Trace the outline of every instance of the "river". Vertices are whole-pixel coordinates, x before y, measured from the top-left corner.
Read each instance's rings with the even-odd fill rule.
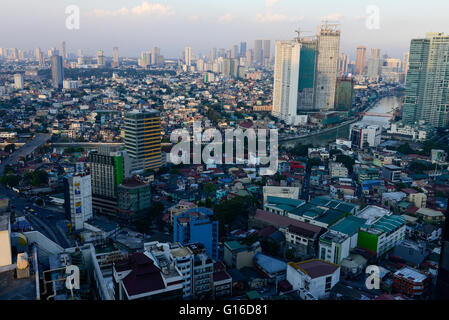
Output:
[[[286,147],[294,147],[299,141],[303,144],[312,144],[316,146],[324,146],[334,141],[338,138],[344,138],[348,139],[349,137],[350,124],[346,125],[346,126],[321,134],[314,135],[306,138],[301,138],[297,140],[289,141],[280,144]],[[399,107],[401,102],[401,98],[394,96],[390,96],[381,99],[371,108],[367,110],[367,112],[374,113],[388,114],[392,114],[395,108]],[[386,127],[388,127],[391,118],[386,117],[374,116],[364,116],[362,121],[367,123],[380,125]]]

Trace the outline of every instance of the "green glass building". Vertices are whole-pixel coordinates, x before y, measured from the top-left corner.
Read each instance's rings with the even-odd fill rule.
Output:
[[[121,184],[125,177],[125,154],[120,146],[109,145],[105,144],[105,145],[100,146],[97,152],[91,152],[89,155],[89,161],[92,179],[93,208],[94,212],[104,214],[115,216],[117,205],[117,186]]]
[[[315,87],[316,73],[317,51],[317,39],[301,39],[300,62],[299,72],[298,91],[298,112],[313,111],[314,107],[315,99]]]
[[[354,82],[352,78],[338,78],[336,87],[335,110],[338,111],[350,111],[352,107],[354,100]]]

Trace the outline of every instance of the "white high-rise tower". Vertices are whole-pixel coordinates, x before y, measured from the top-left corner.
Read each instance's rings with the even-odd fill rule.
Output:
[[[191,47],[186,47],[185,50],[185,63],[187,66],[191,66]]]
[[[274,85],[272,114],[279,119],[284,121],[289,124],[295,124],[297,116],[297,109],[298,89],[301,45],[301,43],[294,41],[277,41],[275,51]]]

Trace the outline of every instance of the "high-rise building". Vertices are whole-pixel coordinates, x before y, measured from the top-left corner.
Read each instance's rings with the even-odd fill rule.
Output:
[[[246,65],[249,66],[253,65],[253,50],[250,49],[246,51]]]
[[[254,44],[253,60],[255,64],[262,64],[263,60],[263,53],[262,44],[262,40],[256,40],[255,39]]]
[[[98,213],[115,216],[117,212],[117,188],[129,174],[130,168],[130,160],[126,152],[123,151],[121,147],[106,144],[100,146],[96,152],[91,152],[89,155],[90,170],[92,178],[93,210]]]
[[[124,128],[125,132],[125,147],[132,161],[132,171],[141,171],[161,168],[162,163],[161,152],[161,123],[159,111],[152,109],[150,110],[134,110],[125,114],[125,124]]]
[[[264,40],[263,43],[263,63],[264,65],[268,65],[270,61],[271,55],[271,40]]]
[[[54,55],[52,56],[51,57],[51,69],[53,86],[56,88],[63,88],[64,72],[62,57],[58,55]]]
[[[275,49],[274,83],[273,86],[273,102],[272,115],[289,124],[294,124],[296,121],[297,112],[298,90],[299,74],[300,64],[301,44],[296,41],[277,41]]]
[[[55,48],[50,48],[52,49],[48,50],[48,56],[51,57],[55,55],[59,55],[59,50],[58,50]]]
[[[66,43],[64,40],[61,44],[61,55],[64,60],[68,58],[67,53],[66,47]]]
[[[403,115],[403,121],[410,124],[423,120],[428,124],[435,127],[447,127],[449,123],[449,106],[448,102],[449,92],[449,36],[439,33],[428,33],[425,39],[414,39],[411,41],[409,65],[407,77],[405,97],[404,103],[402,111]]]
[[[237,45],[233,45],[232,49],[231,50],[231,57],[232,59],[239,58],[239,46]]]
[[[222,66],[221,70],[223,75],[232,78],[238,78],[239,74],[238,72],[239,70],[239,59],[235,58],[229,59],[231,58],[227,58],[222,60]]]
[[[44,58],[43,53],[40,48],[36,48],[35,51],[35,57],[37,62],[38,60],[39,66],[43,66],[44,62]]]
[[[23,90],[24,88],[24,79],[23,74],[19,73],[14,75],[14,88],[18,90]]]
[[[334,107],[335,94],[340,42],[340,24],[330,24],[326,23],[318,28],[318,52],[316,74],[315,106],[315,109],[322,111],[327,111]]]
[[[113,67],[117,68],[118,66],[119,68],[119,49],[118,47],[114,47],[113,50]]]
[[[209,62],[213,63],[217,57],[217,48],[212,48],[214,49],[211,49],[209,57]]]
[[[367,74],[368,78],[373,80],[377,80],[379,78],[381,70],[382,62],[380,53],[380,49],[371,49],[370,53],[370,57],[368,61]]]
[[[219,223],[211,219],[213,215],[212,210],[205,208],[192,208],[181,214],[174,217],[174,230],[173,234],[174,238],[174,242],[178,242],[184,245],[192,243],[200,243],[204,245],[208,256],[216,260],[218,259]]]
[[[349,64],[349,57],[347,54],[341,53],[343,54],[340,54],[338,70],[338,75],[341,76],[349,72],[349,68],[348,70]]]
[[[247,47],[247,43],[245,42],[241,42],[240,45],[240,57],[245,57],[246,55]]]
[[[356,59],[355,72],[356,74],[361,75],[363,74],[366,66],[366,54],[367,48],[362,46],[358,46],[360,47],[357,47]]]
[[[81,49],[79,49],[77,50],[78,62],[77,60],[78,65],[83,65],[84,63],[84,57]]]
[[[138,60],[138,65],[143,68],[147,68],[151,63],[151,53],[149,52],[142,52],[140,58]]]
[[[64,202],[66,219],[70,221],[73,229],[76,230],[80,230],[84,228],[84,223],[93,217],[92,204],[92,199],[91,176],[83,172],[77,172],[77,173],[68,175],[64,179],[65,204]]]
[[[122,218],[128,221],[143,217],[146,212],[151,206],[151,189],[150,185],[138,180],[135,178],[125,179],[117,188],[118,202],[118,211]]]
[[[191,62],[192,58],[191,47],[186,47],[185,50],[185,63],[187,66],[191,66],[192,64],[192,60]]]
[[[409,69],[409,59],[410,55],[409,52],[408,52],[403,55],[402,64],[402,69],[403,78],[403,82],[406,83],[407,74]]]
[[[337,80],[336,90],[335,109],[337,111],[350,111],[352,107],[355,98],[354,93],[354,81],[352,77],[344,77]]]
[[[301,44],[301,48],[300,52],[298,92],[297,111],[302,112],[314,111],[315,101],[316,70],[318,50],[318,43],[316,38],[309,37],[299,38],[297,39]]]
[[[407,74],[409,69],[409,63],[410,53],[408,52],[403,55],[402,64],[402,72],[405,74]]]
[[[151,64],[154,65],[158,65],[159,63],[160,52],[160,48],[156,47],[155,46],[152,50],[151,59]]]
[[[104,52],[101,50],[100,49],[97,53],[97,66],[100,67],[104,67],[106,64],[106,59],[104,55]]]

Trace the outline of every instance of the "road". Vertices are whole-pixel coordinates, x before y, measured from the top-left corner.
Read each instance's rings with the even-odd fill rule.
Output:
[[[0,193],[6,195],[10,200],[10,205],[15,206],[14,211],[22,214],[26,211],[25,207],[29,207],[35,211],[34,214],[26,213],[25,216],[35,230],[40,232],[47,237],[64,248],[68,248],[73,246],[70,240],[62,229],[58,226],[66,224],[63,210],[57,210],[35,206],[31,201],[21,197],[15,192],[0,186]]]
[[[51,135],[38,133],[32,140],[11,154],[0,166],[0,176],[4,174],[4,170],[7,165],[13,165],[17,164],[20,158],[27,156],[33,152],[39,147],[51,139]]]
[[[292,141],[311,137],[335,131],[350,124],[354,123],[360,120],[362,118],[356,118],[342,123],[334,127],[330,128],[322,129],[315,132],[303,135],[292,136],[284,137],[279,139],[279,142],[283,143]]]

